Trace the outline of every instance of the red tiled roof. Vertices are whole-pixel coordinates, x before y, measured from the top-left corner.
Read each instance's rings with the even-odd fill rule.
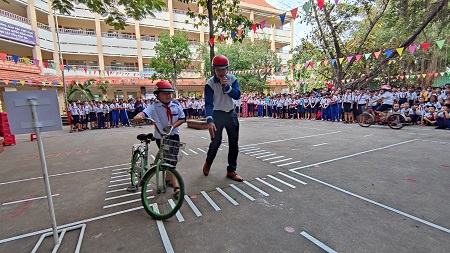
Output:
[[[241,0],[241,2],[245,2],[246,3],[255,5],[265,7],[276,9],[278,9],[269,4],[264,0]]]

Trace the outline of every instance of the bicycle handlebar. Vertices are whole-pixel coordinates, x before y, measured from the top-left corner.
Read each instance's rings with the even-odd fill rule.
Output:
[[[162,131],[159,129],[155,121],[156,120],[154,120],[150,118],[144,118],[145,120],[149,120],[155,127],[156,131],[162,136],[166,136],[171,134],[173,132],[174,128],[173,126],[170,126],[170,128],[168,128],[169,126],[163,128]]]

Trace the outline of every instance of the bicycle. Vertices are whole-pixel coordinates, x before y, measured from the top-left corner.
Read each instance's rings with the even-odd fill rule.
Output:
[[[374,124],[384,125],[388,125],[391,129],[395,129],[398,130],[402,128],[403,128],[404,124],[403,123],[403,116],[399,113],[395,113],[390,111],[386,117],[382,117],[382,115],[372,109],[368,109],[368,110],[363,112],[360,116],[360,121],[359,119],[358,124],[362,127],[368,127]]]
[[[150,120],[153,124],[157,132],[162,136],[159,150],[154,160],[150,165],[148,164],[149,146],[151,142],[156,140],[152,134],[138,134],[137,139],[142,142],[133,146],[132,151],[131,167],[130,171],[131,185],[127,190],[132,191],[137,191],[141,186],[141,202],[146,212],[155,219],[160,220],[168,219],[172,216],[181,208],[183,201],[185,192],[183,180],[181,176],[176,170],[176,165],[181,159],[182,150],[184,149],[186,144],[178,141],[169,139],[174,127],[160,131],[154,121]],[[169,192],[168,188],[174,188],[173,194]]]

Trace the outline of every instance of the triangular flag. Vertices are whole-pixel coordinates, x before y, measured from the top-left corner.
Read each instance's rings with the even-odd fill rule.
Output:
[[[402,56],[402,54],[404,50],[404,48],[402,47],[398,48],[396,50],[399,56]]]
[[[418,73],[417,78],[421,78],[423,76],[419,74]]]
[[[243,30],[241,29],[237,29],[237,35],[239,38],[242,34]]]
[[[393,54],[393,50],[392,49],[389,49],[385,50],[384,54],[385,54],[387,58],[391,58],[392,54]]]
[[[374,56],[378,59],[381,53],[381,51],[377,51],[379,52],[374,52]]]
[[[353,58],[353,56],[348,56],[347,59],[348,63],[349,61],[350,63]]]
[[[303,10],[305,11],[306,15],[309,15],[310,10],[311,6],[311,4],[310,0],[308,0],[303,6]]]
[[[7,60],[7,54],[5,53],[0,53],[0,60],[5,61]]]
[[[212,37],[209,39],[209,43],[211,47],[214,46],[215,39],[216,38]],[[95,75],[95,71],[94,69],[94,73]]]
[[[325,61],[324,59],[324,65],[327,65],[329,61],[328,60],[327,58]]]
[[[13,59],[14,63],[18,63],[18,62],[20,58],[20,57],[16,55],[12,55],[12,61]]]
[[[257,25],[258,24],[253,24],[252,23],[251,28],[254,33],[256,33]]]
[[[236,36],[236,32],[235,31],[231,31],[231,37],[233,40]]]
[[[334,0],[335,4],[337,5],[339,1],[340,0]]]
[[[337,64],[336,63],[336,59],[331,59],[332,66],[333,65]]]
[[[339,63],[342,64],[345,58],[343,57],[341,58],[339,58]]]
[[[435,72],[434,75],[434,77],[438,77],[439,75],[439,73]]]
[[[425,74],[422,74],[422,77],[425,78],[427,74],[423,73]]]
[[[63,71],[64,71],[64,64],[60,64],[60,70]]]
[[[445,39],[441,39],[443,40],[439,40],[435,41],[439,49],[442,49],[444,45],[445,41]]]
[[[298,8],[299,7],[295,8],[290,11],[293,19],[295,20],[297,16]]]
[[[317,67],[320,67],[321,63],[321,61],[320,61],[316,63]]]
[[[225,37],[222,33],[219,37],[219,42],[223,42],[225,39]]]
[[[280,14],[279,17],[282,25],[284,25],[286,14],[287,13],[282,13],[284,14]]]
[[[20,80],[19,83],[23,86],[25,84],[25,80]]]
[[[268,21],[271,26],[275,25],[275,23],[276,21],[274,16],[271,16],[268,20]]]
[[[440,72],[440,75],[443,76],[445,75],[445,72]]]
[[[420,44],[421,46],[421,50],[422,48],[423,52],[426,52],[424,53],[428,52],[430,45],[430,43],[429,42],[425,42]]]
[[[414,44],[410,44],[412,45],[408,46],[408,51],[412,54],[414,54],[417,48],[418,47]]]
[[[43,62],[44,67],[47,68],[49,67],[49,62],[47,60]]]
[[[362,57],[362,55],[360,54],[358,54],[355,56],[356,62],[359,62]]]
[[[372,53],[368,53],[364,54],[365,59],[367,60],[371,57]]]
[[[263,29],[266,25],[266,21],[264,20],[260,22],[260,29]]]
[[[318,6],[320,10],[322,10],[324,6],[324,0],[318,0]]]

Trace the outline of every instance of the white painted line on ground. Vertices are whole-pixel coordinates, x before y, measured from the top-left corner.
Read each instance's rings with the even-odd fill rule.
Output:
[[[129,171],[127,170],[123,170],[125,171],[114,172],[110,174],[112,175],[116,175],[125,174],[129,174]]]
[[[277,181],[291,188],[295,188],[297,187],[284,181],[278,178],[271,175],[268,175],[268,177]]]
[[[128,189],[126,188],[123,188],[114,190],[106,191],[106,193],[112,193],[121,191],[125,191]]]
[[[118,186],[129,185],[129,183],[120,183],[122,184],[117,184],[107,186],[109,187],[109,188]]]
[[[409,218],[437,229],[447,233],[450,234],[450,229],[441,226],[433,223],[414,216],[386,205],[380,203],[362,196],[352,192],[343,189],[325,182],[320,180],[301,173],[296,171],[292,172],[295,173],[299,175],[307,178],[314,181],[336,190],[357,198],[375,205],[396,213]]]
[[[281,167],[293,164],[299,163],[302,161],[295,161],[293,162],[286,163],[278,165],[276,166]]]
[[[221,210],[219,206],[215,203],[205,191],[201,191],[201,193],[203,196],[207,201],[214,209],[215,211],[219,211]]]
[[[211,140],[205,137],[201,136],[201,138],[207,140]]]
[[[140,197],[139,199],[135,199],[123,202],[121,202],[109,205],[103,206],[103,209],[111,208],[112,207],[119,206],[127,204],[141,201]]]
[[[199,154],[197,152],[191,149],[188,150],[195,154]]]
[[[105,201],[121,198],[140,194],[142,193],[140,191],[136,191],[138,192],[123,194],[124,195],[119,195],[111,197],[105,198]],[[149,189],[148,191],[147,189],[147,192],[151,192],[152,190],[153,189]]]
[[[128,173],[124,175],[113,176],[109,179],[114,179],[118,178],[129,177],[130,176]]]
[[[205,153],[207,152],[199,148],[197,148],[198,150],[204,153]]]
[[[369,137],[374,135],[372,134],[368,134],[366,135],[362,136],[364,137]]]
[[[260,156],[254,157],[258,159],[265,157],[276,155],[276,153],[270,153],[272,154],[262,155],[264,156]]]
[[[189,156],[189,154],[183,150],[180,151],[184,154],[184,155]]]
[[[124,178],[126,179],[121,179],[111,180],[110,183],[114,183],[123,181],[127,181],[131,179],[127,178]]]
[[[265,181],[257,177],[256,179],[255,177],[255,179],[264,184],[279,192],[283,192],[284,191],[279,188],[269,183],[268,183]]]
[[[339,133],[342,131],[333,131],[335,132],[330,132],[326,133],[313,135],[305,136],[291,138],[278,140],[264,142],[252,144],[244,145],[240,147],[242,147],[258,145],[265,144],[280,142],[291,140],[301,139],[306,138],[314,137],[328,135]]]
[[[164,246],[166,253],[174,253],[174,250],[171,243],[166,230],[164,226],[163,221],[159,220],[156,221],[156,222]],[[156,203],[154,203],[152,207],[155,211],[159,213],[158,207]]]
[[[75,174],[80,173],[93,171],[106,169],[120,166],[128,165],[131,163],[124,163],[126,164],[121,164],[108,166],[104,167],[89,169],[75,171],[62,173],[54,174],[49,175],[49,177],[54,177],[66,175]],[[40,176],[39,177],[35,177],[23,179],[16,180],[4,182],[1,182],[0,185],[5,185],[15,183],[24,182],[34,180],[42,179],[44,177]]]
[[[364,154],[376,151],[385,149],[396,146],[412,142],[418,140],[416,139],[412,139],[414,140],[410,140],[398,143],[385,146],[356,153],[349,155],[336,158],[320,162],[307,165],[291,169],[290,170],[290,171],[294,171],[298,170],[315,166],[332,162],[336,161],[353,157]]]
[[[273,164],[286,161],[294,159],[292,158],[287,158],[285,159],[280,160],[269,162],[272,164]]]
[[[176,215],[177,220],[180,222],[186,221],[185,220],[180,211],[178,210],[175,215]],[[173,208],[176,206],[175,202],[171,199],[168,200],[168,201],[172,209]]]
[[[266,161],[280,158],[283,158],[285,156],[278,156],[274,157],[268,158],[262,160],[262,161]]]
[[[317,239],[310,235],[304,231],[303,230],[300,234],[304,237],[312,242],[322,249],[328,253],[337,253],[337,252],[326,245]]]
[[[201,212],[199,210],[192,201],[188,195],[184,195],[184,198],[197,217],[198,217],[202,216]]]
[[[129,168],[117,168],[112,170],[113,171],[118,171],[122,170],[126,170]],[[130,165],[131,165],[131,163],[127,163]],[[126,165],[128,164],[123,164]]]
[[[249,199],[251,201],[255,201],[255,199],[251,196],[245,192],[244,191],[233,184],[230,184],[231,187],[235,190],[241,194],[245,197]]]
[[[244,183],[255,190],[256,191],[260,193],[262,195],[268,197],[266,196],[270,196],[270,195],[254,185],[247,181],[243,181],[243,183]]]
[[[234,199],[221,189],[222,188],[217,187],[216,190],[221,194],[231,203],[236,206],[240,204],[234,200]]]
[[[256,154],[266,151],[261,149],[260,150],[256,150],[248,152],[243,153],[246,155],[255,154]]]
[[[252,156],[253,156],[253,157],[262,155],[272,153],[268,151],[260,153],[249,155]]]
[[[308,184],[307,183],[298,179],[288,175],[282,172],[278,172],[279,174],[284,176],[288,178],[304,185]]]
[[[321,144],[316,144],[312,146],[314,147],[318,147],[319,146],[326,145],[329,143],[319,143]]]
[[[242,147],[244,146],[239,146],[239,150],[248,150],[254,148],[256,148],[252,146]]]
[[[259,148],[250,148],[252,149],[243,150],[239,151],[243,153],[246,152],[257,151],[261,149]]]
[[[7,202],[2,203],[2,206],[7,205],[9,205],[19,203],[31,201],[41,199],[45,199],[48,197],[46,196],[39,196],[41,197],[37,197],[25,199],[13,201]],[[53,194],[52,197],[58,196],[61,194]]]
[[[58,226],[58,229],[62,229],[82,224],[107,218],[122,214],[131,212],[139,210],[144,208],[141,206],[133,208],[132,208],[120,211],[94,217],[86,219],[81,220],[67,224],[61,225]],[[21,239],[33,236],[38,235],[52,231],[52,228],[46,228],[48,229],[44,229],[20,235],[7,238],[0,240],[0,244],[1,244]]]

